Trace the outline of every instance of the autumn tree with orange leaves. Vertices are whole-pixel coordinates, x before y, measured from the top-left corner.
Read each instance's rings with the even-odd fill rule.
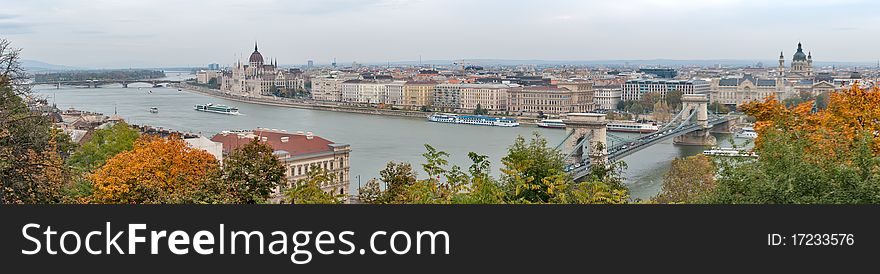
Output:
[[[704,202],[723,203],[880,203],[880,111],[880,91],[876,87],[868,89],[855,85],[848,89],[830,93],[827,109],[816,108],[812,100],[787,109],[782,103],[771,97],[762,102],[753,102],[742,106],[743,112],[756,118],[755,128],[759,135],[755,142],[755,151],[760,157],[756,160],[730,159],[717,161],[718,178],[715,192]]]
[[[217,179],[220,170],[219,165],[213,156],[203,150],[188,147],[184,141],[178,138],[162,138],[150,136],[145,136],[137,140],[132,150],[123,152],[110,159],[91,176],[94,192],[90,199],[91,203],[118,203],[122,204],[141,203],[205,203],[224,202],[224,188]]]

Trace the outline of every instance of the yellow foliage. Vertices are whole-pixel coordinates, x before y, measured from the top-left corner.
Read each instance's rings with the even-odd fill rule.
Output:
[[[190,201],[193,195],[198,192],[207,181],[212,179],[219,167],[214,157],[205,151],[188,147],[184,141],[178,138],[162,138],[150,136],[143,136],[135,143],[133,150],[120,153],[109,160],[91,176],[94,192],[91,198],[91,202],[98,203],[177,203]]]
[[[870,142],[872,150],[876,156],[880,151],[880,95],[880,90],[876,87],[868,89],[855,85],[849,89],[830,93],[828,108],[813,113],[813,101],[805,102],[789,110],[772,96],[763,102],[753,102],[742,106],[745,113],[756,117],[755,129],[759,133],[759,137],[756,141],[756,148],[760,149],[764,144],[760,136],[776,130],[796,133],[796,138],[804,138],[811,143],[811,152],[822,153],[825,157],[834,158],[839,153],[850,151],[859,136],[868,133],[872,138]]]

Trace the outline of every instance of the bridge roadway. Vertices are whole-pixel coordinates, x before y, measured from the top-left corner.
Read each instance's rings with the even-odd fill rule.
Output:
[[[666,129],[662,131],[655,132],[627,142],[616,142],[611,141],[612,145],[607,147],[608,159],[611,162],[619,160],[626,156],[630,155],[649,146],[695,131],[705,129],[697,123],[691,123],[678,128]],[[588,175],[590,171],[590,162],[587,160],[576,167],[570,166],[565,169],[577,180]],[[710,128],[716,125],[730,121],[732,118],[725,116],[711,117],[707,122]]]
[[[183,82],[178,80],[154,79],[124,80],[118,80],[108,79],[106,80],[76,80],[54,81],[50,81],[32,82],[31,85],[79,85],[92,87],[96,87],[101,85],[110,84],[121,84],[126,88],[128,84],[137,83],[144,83],[154,85],[158,84],[179,83]]]

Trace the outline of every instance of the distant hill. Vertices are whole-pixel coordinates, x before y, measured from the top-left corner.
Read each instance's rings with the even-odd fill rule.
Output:
[[[20,61],[22,65],[27,71],[32,73],[37,72],[63,71],[70,70],[78,70],[83,68],[69,66],[59,65],[47,63],[41,61],[24,59]]]

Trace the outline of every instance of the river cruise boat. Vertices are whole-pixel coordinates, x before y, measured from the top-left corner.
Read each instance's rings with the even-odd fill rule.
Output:
[[[744,127],[740,132],[736,134],[736,138],[754,139],[758,137],[758,135],[754,130],[754,128],[750,127]]]
[[[612,132],[619,132],[642,133],[647,133],[654,132],[659,130],[659,126],[654,123],[623,122],[616,121],[612,121],[607,123],[607,131]]]
[[[151,107],[149,110],[150,113],[158,113],[158,111],[159,111],[157,107]]]
[[[544,119],[539,121],[536,125],[539,127],[546,128],[555,128],[564,129],[565,125],[562,119]]]
[[[228,106],[224,105],[215,105],[210,103],[208,104],[203,104],[195,105],[194,108],[197,111],[216,113],[232,115],[240,115],[239,110],[235,107]]]
[[[731,148],[713,148],[715,149],[705,150],[702,154],[709,156],[732,157],[757,157],[757,155],[753,152],[743,150],[739,150]]]
[[[462,115],[442,113],[436,113],[428,116],[428,120],[433,122],[461,124],[480,125],[492,126],[511,127],[520,126],[516,119],[512,118],[499,117],[493,117],[478,115]]]

